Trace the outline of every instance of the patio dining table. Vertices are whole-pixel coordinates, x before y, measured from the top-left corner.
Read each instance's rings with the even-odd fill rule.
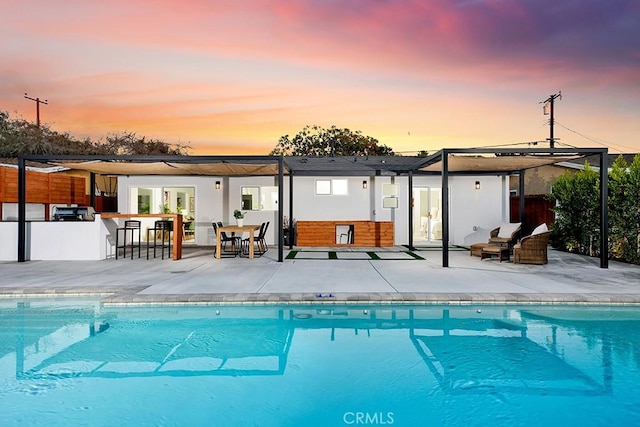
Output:
[[[249,259],[254,259],[254,236],[255,232],[259,230],[261,226],[259,225],[244,225],[242,226],[232,225],[217,227],[216,240],[216,258],[219,259],[221,258],[221,232],[230,233],[240,233],[249,232]]]

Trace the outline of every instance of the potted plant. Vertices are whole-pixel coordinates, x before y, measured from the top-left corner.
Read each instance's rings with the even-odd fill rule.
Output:
[[[284,243],[286,246],[293,245],[297,244],[296,237],[296,225],[297,221],[294,219],[290,220],[287,216],[283,216],[283,227]]]
[[[233,214],[236,220],[237,224],[237,225],[241,227],[243,225],[244,213],[241,211],[237,209],[235,209]]]

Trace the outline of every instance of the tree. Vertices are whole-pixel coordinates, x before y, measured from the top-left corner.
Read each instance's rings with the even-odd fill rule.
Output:
[[[380,145],[377,139],[364,135],[359,131],[352,131],[346,128],[341,129],[334,126],[328,129],[315,125],[311,126],[307,125],[291,139],[288,135],[281,136],[275,148],[271,151],[270,155],[307,156],[332,156],[361,155],[395,155],[392,149],[384,145]]]
[[[561,249],[585,255],[595,256],[599,247],[600,232],[599,227],[599,175],[586,162],[584,170],[572,174],[568,172],[562,175],[555,181],[550,196],[556,203],[555,212],[556,217],[553,226],[552,234],[555,245]]]
[[[87,138],[83,140],[78,140],[68,133],[61,133],[54,131],[46,124],[38,126],[23,119],[11,119],[7,112],[0,111],[0,157],[13,158],[26,154],[43,155],[65,155],[69,154],[102,155],[128,154],[133,155],[186,155],[189,149],[188,145],[174,144],[169,144],[159,140],[152,139],[148,140],[144,137],[138,137],[133,133],[125,133],[108,136],[104,142],[95,142]]]
[[[189,146],[180,144],[169,144],[157,139],[147,139],[144,136],[140,137],[131,132],[126,132],[122,133],[118,133],[107,136],[104,142],[95,145],[105,154],[128,155],[187,155]]]
[[[611,254],[615,258],[627,262],[640,263],[640,155],[636,155],[630,165],[620,155],[613,164],[609,176],[609,222]]]

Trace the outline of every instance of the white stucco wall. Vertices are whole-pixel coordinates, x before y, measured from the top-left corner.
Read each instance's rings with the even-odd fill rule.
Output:
[[[108,237],[110,233],[98,214],[95,221],[83,221],[79,222],[73,221],[42,221],[26,222],[26,228],[27,240],[26,244],[27,260],[96,260],[105,259],[111,250],[111,244]],[[0,222],[0,261],[18,261],[18,222]]]
[[[18,257],[18,252],[17,248],[18,244],[18,223],[13,221],[11,222],[0,222],[0,261],[17,261]]]
[[[474,228],[492,229],[498,226],[504,219],[508,220],[508,183],[503,177],[495,176],[452,176],[450,180],[450,209],[451,213],[450,230],[450,239],[452,244],[459,245],[464,245],[466,236],[475,232]],[[480,189],[475,189],[475,181],[480,181]]]
[[[375,177],[322,177],[322,179],[348,179],[348,196],[315,195],[315,177],[294,177],[294,218],[298,220],[360,220],[393,221],[395,225],[395,244],[408,244],[408,211],[409,207],[408,178],[379,176]],[[277,186],[277,177],[246,177],[236,178],[214,177],[152,177],[119,177],[118,205],[121,213],[131,213],[130,189],[134,188],[194,187],[196,245],[214,245],[214,239],[211,221],[233,222],[233,211],[241,206],[241,186]],[[508,193],[508,179],[497,176],[450,176],[450,243],[458,245],[470,244],[464,238],[474,233],[474,229],[490,230],[509,218]],[[117,220],[102,220],[98,214],[95,222],[30,222],[28,225],[30,260],[86,260],[103,259],[112,254],[114,231],[118,224]],[[17,222],[0,222],[0,261],[17,261]],[[271,211],[247,211],[245,218],[245,224],[259,224],[266,221],[271,223],[267,236],[268,244],[276,242],[277,222],[277,210]],[[382,208],[383,184],[394,183],[399,184],[398,209]],[[441,188],[441,178],[437,176],[413,176],[413,187],[426,187]],[[284,215],[289,216],[289,177],[284,178]],[[215,181],[221,181],[221,189],[215,189]],[[480,189],[475,189],[475,181],[480,181]],[[367,181],[367,189],[362,188],[362,181]],[[148,219],[148,225],[152,225],[154,219]]]
[[[348,179],[348,195],[315,195],[315,181],[319,178],[295,176],[294,181],[294,219],[299,220],[360,220],[393,221],[395,225],[395,244],[408,244],[408,211],[409,207],[408,178],[381,176],[320,177],[320,179]],[[233,210],[241,207],[241,187],[246,186],[277,186],[277,177],[174,177],[170,176],[154,177],[119,177],[119,196],[118,205],[122,213],[131,212],[129,190],[138,187],[195,187],[195,199],[196,245],[210,245],[214,243],[211,222],[234,223]],[[451,176],[449,180],[450,204],[450,243],[458,245],[465,245],[465,236],[474,232],[474,227],[491,229],[508,219],[508,182],[501,176]],[[245,224],[259,224],[267,221],[271,222],[266,240],[271,244],[276,241],[277,211],[245,211]],[[399,184],[398,209],[382,208],[383,184]],[[428,187],[441,188],[441,178],[437,176],[413,176],[413,187]],[[289,177],[284,178],[284,215],[289,216]],[[215,181],[221,181],[221,189],[215,190]],[[481,189],[475,189],[475,181],[481,181]],[[362,188],[362,181],[367,181],[367,189]]]
[[[65,221],[31,222],[30,260],[98,260],[106,258],[108,242],[107,237],[107,229],[98,214],[95,221]]]

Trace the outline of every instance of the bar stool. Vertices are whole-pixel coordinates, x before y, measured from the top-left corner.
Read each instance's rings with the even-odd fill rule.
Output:
[[[164,259],[165,239],[165,235],[167,240],[168,253],[171,254],[171,243],[173,228],[173,221],[165,220],[159,220],[155,222],[154,227],[147,230],[147,259],[149,259],[149,254],[150,244],[149,233],[153,233],[153,248],[154,258],[156,258],[156,249],[158,245],[157,241],[158,233],[160,233],[161,237],[161,242],[160,246],[161,254],[161,258]]]
[[[134,249],[137,245],[138,251],[138,259],[141,255],[141,221],[137,220],[126,220],[123,227],[116,228],[116,259],[118,259],[118,251],[121,247],[123,250],[123,257],[126,257],[127,239],[129,232],[131,232],[131,259],[133,259]],[[121,245],[119,241],[119,237],[121,230],[123,233],[123,240]],[[137,243],[134,239],[134,236],[136,229],[138,236]]]

